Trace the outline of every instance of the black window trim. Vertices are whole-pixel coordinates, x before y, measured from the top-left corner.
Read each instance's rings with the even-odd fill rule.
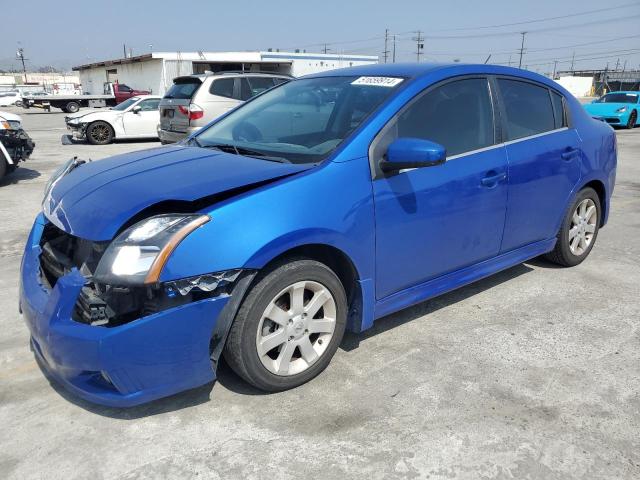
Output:
[[[502,134],[501,122],[502,116],[497,101],[497,91],[494,85],[490,74],[479,73],[477,74],[467,74],[455,76],[442,80],[427,87],[419,92],[402,106],[382,127],[375,135],[368,148],[368,157],[372,180],[376,180],[389,177],[413,170],[411,169],[400,170],[399,172],[382,172],[374,157],[374,150],[387,130],[400,115],[421,98],[435,89],[451,83],[463,80],[478,79],[483,79],[487,81],[492,111],[494,138],[493,144],[488,146],[446,157],[445,162],[451,161],[471,155],[500,147],[504,145]]]
[[[491,75],[491,80],[495,85],[495,92],[500,113],[500,125],[502,144],[507,145],[526,140],[554,133],[573,128],[568,106],[565,95],[560,92],[556,89],[542,83],[532,80],[516,76],[499,74],[497,75]],[[562,98],[563,116],[563,125],[562,127],[511,140],[506,140],[507,136],[506,132],[507,130],[506,123],[505,108],[502,95],[497,80],[501,79],[516,81],[547,89],[553,112],[553,102],[551,96],[551,92],[558,94]],[[555,111],[554,114],[554,128],[555,126]]]

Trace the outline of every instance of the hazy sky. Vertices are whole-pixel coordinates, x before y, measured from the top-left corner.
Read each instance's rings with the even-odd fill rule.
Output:
[[[521,39],[520,31],[527,31],[523,64],[533,70],[552,71],[554,59],[559,59],[558,70],[568,69],[575,51],[575,68],[595,68],[627,62],[627,68],[640,68],[640,0],[501,0],[465,1],[395,0],[391,1],[333,0],[212,1],[196,0],[165,1],[123,0],[77,2],[34,0],[24,3],[2,0],[0,11],[0,67],[19,67],[14,53],[19,46],[24,47],[28,66],[52,65],[65,68],[88,62],[122,57],[123,43],[133,49],[134,55],[153,51],[211,51],[284,49],[305,48],[309,51],[322,51],[324,42],[332,52],[382,55],[385,27],[397,37],[397,61],[415,61],[415,31],[421,30],[426,38],[422,61],[443,61],[482,62],[492,53],[490,63],[517,63]],[[550,17],[565,17],[540,22],[522,23]]]

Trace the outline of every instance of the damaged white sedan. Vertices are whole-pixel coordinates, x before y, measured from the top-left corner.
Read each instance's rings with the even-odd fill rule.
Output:
[[[7,112],[0,111],[0,179],[17,168],[19,162],[27,159],[31,154],[36,145],[23,129],[21,118],[17,115]]]
[[[159,112],[158,107],[161,97],[152,95],[140,95],[129,99],[108,110],[100,110],[84,111],[66,116],[65,120],[67,127],[71,132],[72,138],[79,139],[85,139],[90,143],[96,145],[103,145],[111,143],[115,140],[130,139],[158,138],[157,128],[159,123]]]

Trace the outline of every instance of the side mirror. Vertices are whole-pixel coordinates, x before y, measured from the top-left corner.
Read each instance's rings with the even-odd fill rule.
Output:
[[[138,106],[134,106],[131,111],[132,111],[132,113],[136,114],[140,113],[141,109],[142,110],[140,106],[136,105]]]
[[[385,157],[380,163],[380,168],[386,173],[405,169],[437,166],[444,163],[446,159],[446,151],[444,147],[437,143],[427,140],[415,138],[399,138],[392,142],[388,148]]]

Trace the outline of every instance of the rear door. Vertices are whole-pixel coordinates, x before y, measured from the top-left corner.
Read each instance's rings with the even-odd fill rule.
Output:
[[[506,252],[533,242],[554,238],[571,196],[572,192],[580,178],[581,154],[581,141],[575,129],[569,124],[563,97],[557,92],[543,85],[515,78],[497,77],[496,84],[501,104],[503,133],[508,161],[508,203],[504,235],[501,251]]]
[[[189,106],[193,97],[201,86],[202,82],[198,77],[188,76],[174,79],[174,84],[167,92],[160,103],[160,124],[162,130],[184,133],[189,126]]]
[[[203,126],[241,103],[239,99],[239,87],[237,84],[236,78],[227,76],[222,76],[218,77],[214,77],[207,90],[201,90],[194,102],[204,110],[203,118],[198,121],[198,125]]]

